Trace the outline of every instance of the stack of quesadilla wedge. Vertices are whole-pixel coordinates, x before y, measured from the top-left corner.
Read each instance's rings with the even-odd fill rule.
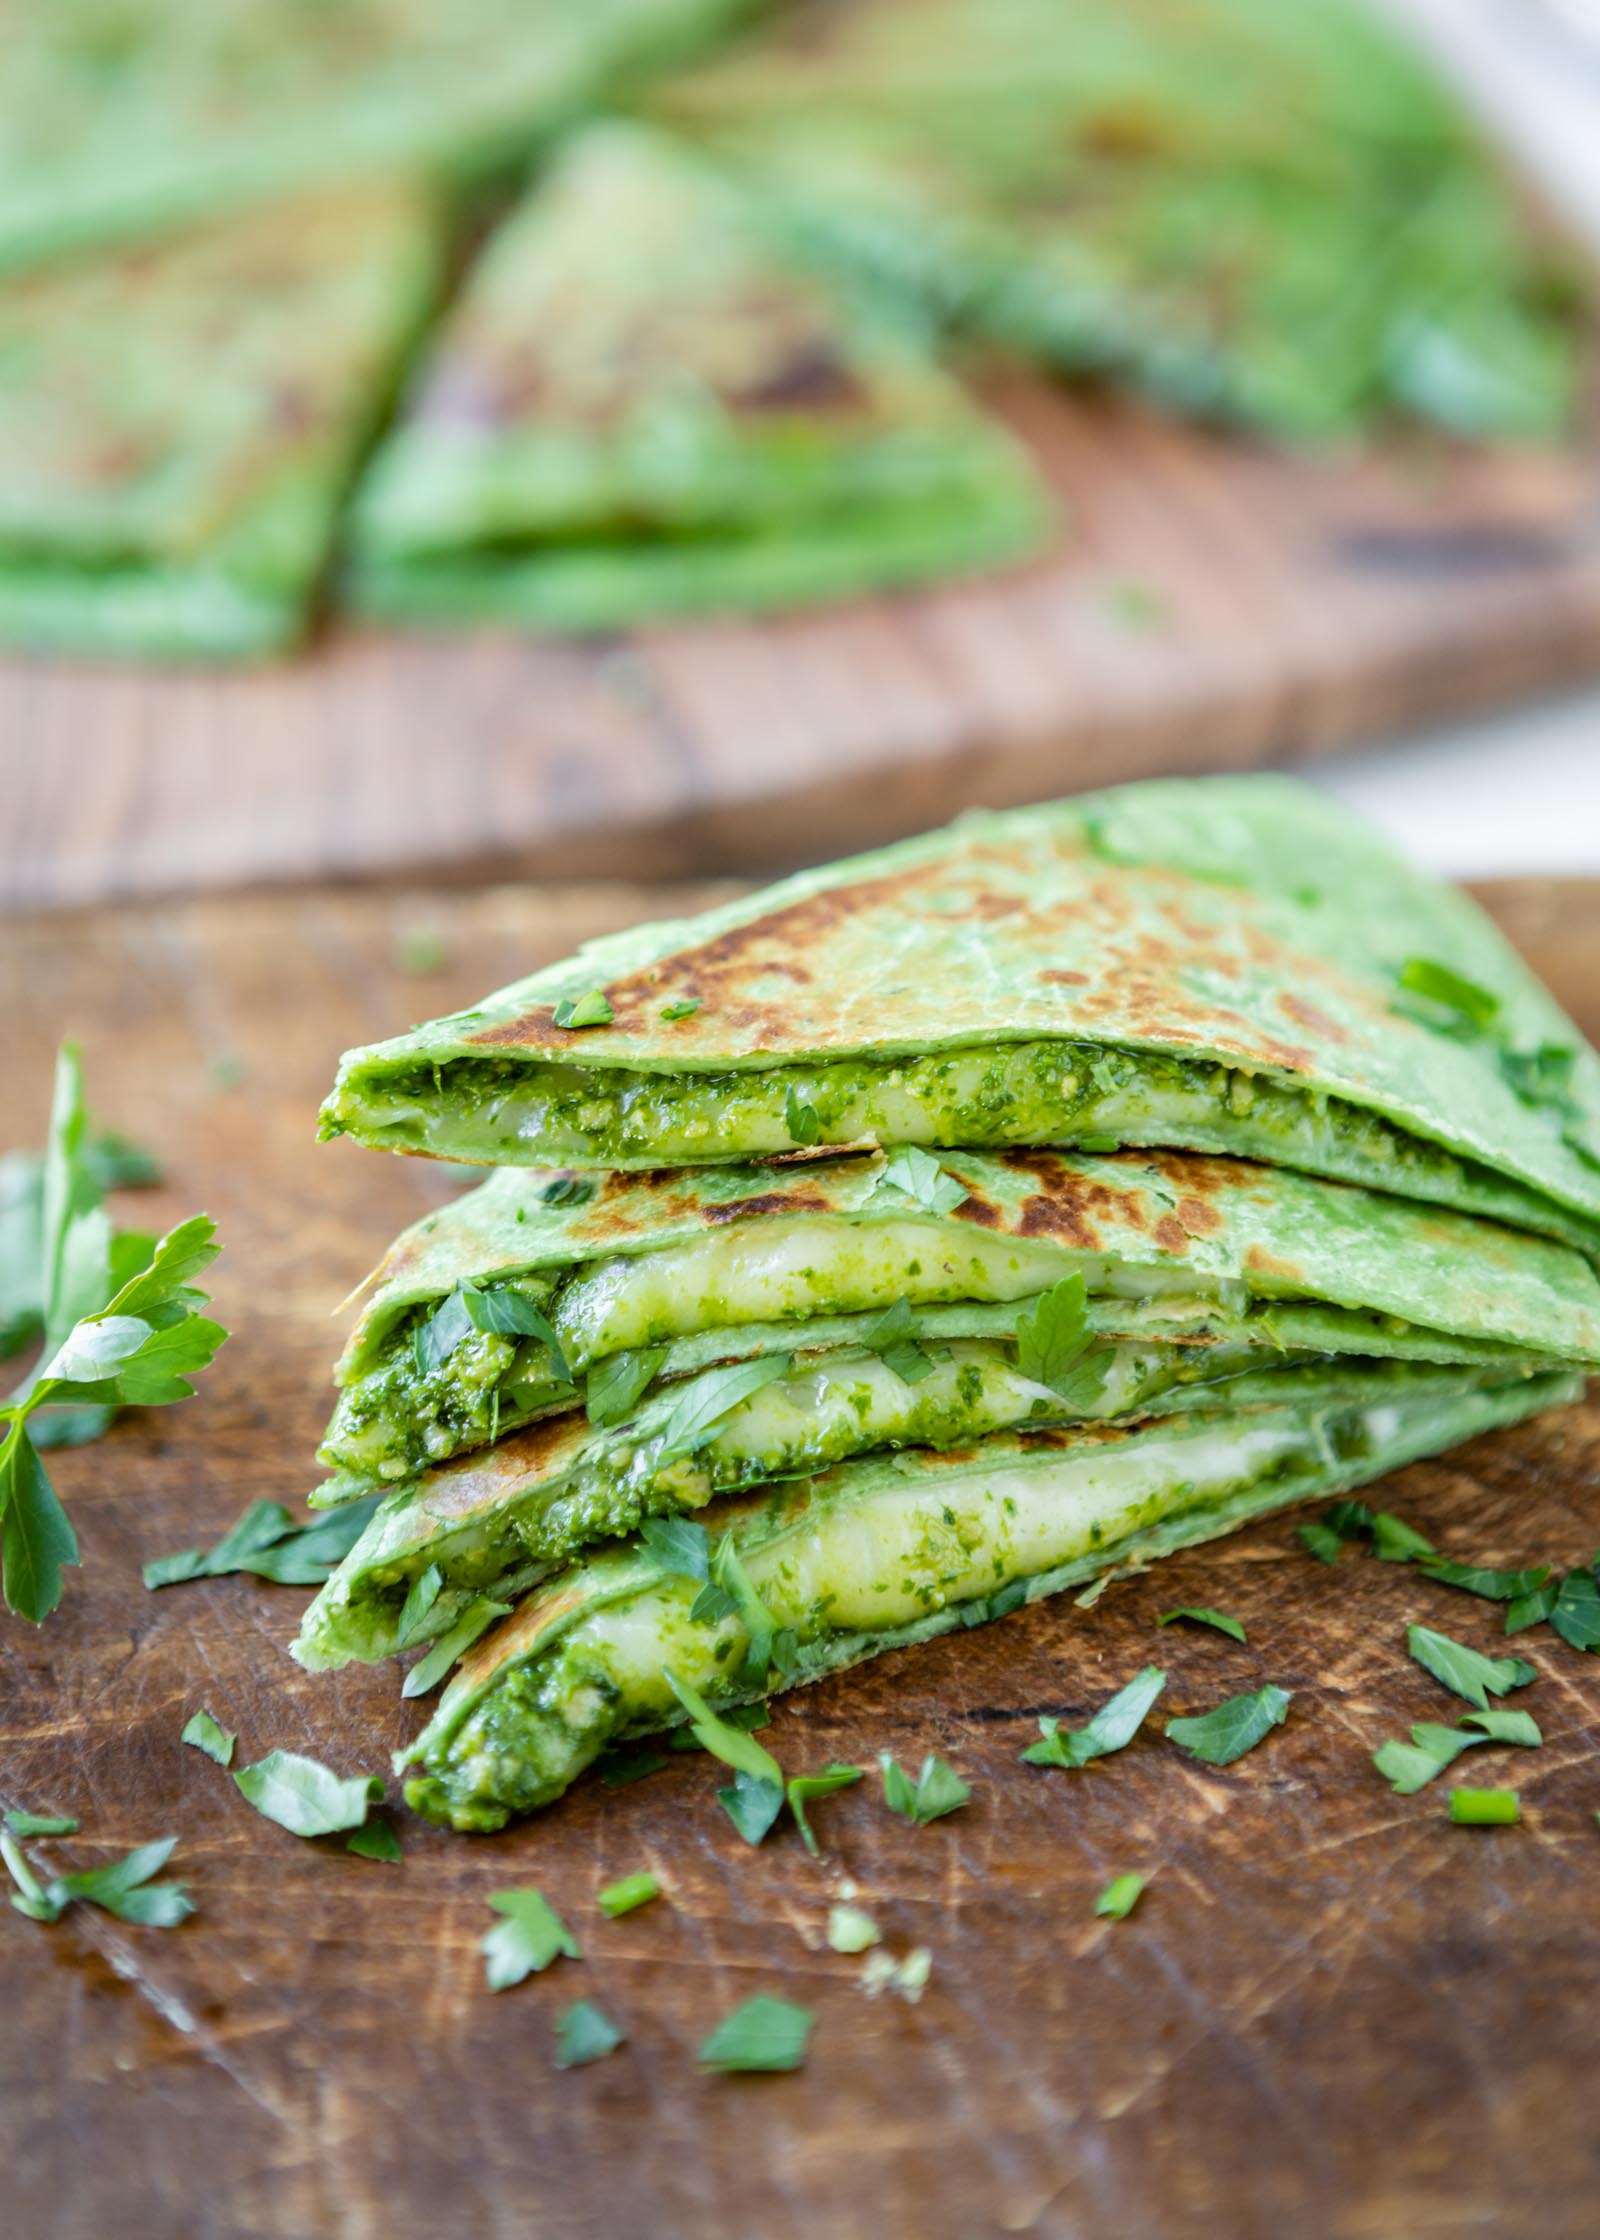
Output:
[[[672,1722],[696,1694],[726,1710],[1388,1469],[1571,1396],[1600,1349],[1600,1060],[1473,905],[1413,873],[1342,812],[1289,780],[1161,783],[993,816],[800,877],[706,916],[616,935],[457,1016],[345,1058],[323,1125],[376,1145],[497,1163],[493,1179],[401,1237],[369,1285],[324,1447],[329,1503],[385,1492],[352,1552],[309,1609],[295,1653],[316,1668],[431,1644],[432,1666],[466,1655],[428,1730],[404,1753],[418,1810],[470,1829],[549,1801],[612,1743]]]
[[[1475,438],[1559,437],[1571,417],[1579,339],[1576,275],[1558,270],[1508,185],[1424,62],[1366,6],[1326,0],[825,0],[760,22],[741,43],[650,92],[650,114],[737,161],[828,247],[958,319],[1071,373],[1127,381],[1172,410],[1242,423],[1293,440],[1336,438],[1396,413]]]
[[[356,503],[352,598],[373,613],[411,619],[502,619],[526,626],[597,630],[677,610],[748,608],[831,597],[1013,556],[1035,547],[1048,523],[1048,507],[1025,456],[935,363],[916,327],[800,261],[753,197],[668,141],[637,127],[604,124],[582,132],[492,240],[443,332],[414,408],[378,456]]]

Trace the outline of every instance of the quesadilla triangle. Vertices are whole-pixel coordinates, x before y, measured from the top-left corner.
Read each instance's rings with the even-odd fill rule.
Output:
[[[1019,811],[971,814],[944,830],[797,876],[697,917],[641,926],[603,939],[458,1014],[344,1056],[320,1129],[372,1145],[479,1163],[645,1169],[864,1145],[1168,1145],[1249,1157],[1493,1217],[1600,1253],[1600,1057],[1471,901],[1414,870],[1342,808],[1295,780],[1264,776],[1152,782]]]
[[[737,165],[823,248],[960,321],[1069,373],[1132,384],[1163,407],[1300,441],[1344,437],[1401,414],[1473,439],[1559,438],[1570,431],[1583,332],[1576,260],[1559,258],[1426,67],[1364,7],[1260,0],[1120,0],[1117,6],[1036,0],[859,0],[830,10],[777,13],[734,47],[649,90],[648,113]]]
[[[491,618],[532,626],[598,630],[673,611],[751,608],[844,595],[1013,556],[1036,546],[1048,521],[1042,487],[1019,449],[931,359],[918,326],[803,263],[748,195],[673,143],[633,127],[602,124],[580,135],[492,239],[449,320],[410,414],[382,449],[356,503],[351,596],[371,611],[403,618]]]
[[[1096,1576],[1217,1535],[1293,1501],[1359,1485],[1394,1467],[1578,1394],[1578,1380],[1558,1375],[1503,1387],[1473,1388],[1460,1370],[1419,1373],[1407,1398],[1346,1402],[1335,1389],[1290,1405],[1177,1417],[1126,1430],[1101,1427],[997,1436],[948,1455],[916,1451],[852,1462],[761,1495],[731,1496],[706,1515],[707,1549],[653,1548],[641,1538],[592,1554],[544,1583],[468,1654],[427,1729],[396,1760],[417,1769],[405,1788],[412,1809],[462,1831],[487,1831],[557,1798],[604,1749],[682,1719],[674,1678],[722,1712],[881,1653],[984,1620]]]
[[[343,492],[438,285],[442,215],[431,192],[393,180],[309,196],[194,228],[149,248],[86,256],[8,279],[0,295],[0,635],[33,647],[217,657],[254,655],[286,644],[302,630],[326,558]]]
[[[190,0],[137,0],[137,6],[107,8],[75,0],[25,0],[5,12],[5,70],[0,75],[0,266],[164,229],[259,200],[397,168],[470,177],[501,169],[624,74],[682,58],[742,11],[740,0],[458,0],[442,9],[425,0],[253,1],[201,9]]]

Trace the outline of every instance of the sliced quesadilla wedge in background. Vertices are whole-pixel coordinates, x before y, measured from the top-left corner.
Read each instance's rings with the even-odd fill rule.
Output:
[[[345,1055],[321,1127],[381,1147],[485,1163],[642,1169],[870,1144],[1165,1144],[1252,1157],[1495,1217],[1600,1252],[1600,1060],[1487,918],[1465,896],[1414,871],[1345,810],[1295,780],[1257,777],[1159,781],[1015,812],[972,814],[944,830],[797,876],[696,918],[642,926],[600,940],[459,1014]]]
[[[1083,1278],[1085,1334],[1187,1355],[1191,1369],[1219,1348],[1246,1367],[1291,1350],[1470,1361],[1497,1351],[1530,1363],[1600,1363],[1600,1282],[1589,1262],[1562,1245],[1474,1218],[1256,1163],[1177,1153],[901,1152],[786,1165],[706,1168],[645,1176],[555,1177],[511,1168],[405,1231],[368,1281],[365,1307],[336,1372],[342,1393],[321,1451],[342,1495],[401,1480],[532,1421],[585,1402],[598,1426],[620,1423],[646,1392],[722,1363],[782,1352],[893,1351],[895,1330],[875,1336],[884,1315],[911,1316],[930,1340],[979,1339],[1014,1354],[1017,1316],[1069,1277]]]
[[[557,1798],[608,1746],[683,1718],[676,1682],[722,1712],[883,1652],[988,1618],[1106,1571],[1217,1535],[1286,1503],[1361,1484],[1401,1464],[1578,1395],[1578,1380],[1558,1376],[1472,1390],[1462,1371],[1414,1371],[1407,1397],[1345,1401],[1335,1369],[1322,1398],[1308,1391],[1290,1405],[1176,1417],[1125,1431],[1100,1427],[997,1436],[948,1455],[917,1451],[853,1462],[760,1495],[731,1496],[706,1514],[704,1543],[632,1541],[592,1554],[545,1582],[469,1652],[430,1725],[396,1761],[417,1768],[405,1791],[414,1810],[463,1831],[486,1831]]]
[[[830,598],[1011,555],[1037,545],[1047,517],[1041,488],[1021,451],[933,361],[915,327],[807,268],[745,191],[666,139],[626,125],[599,125],[580,134],[492,238],[443,331],[414,405],[377,457],[356,502],[351,595],[369,610],[403,618],[489,618],[553,628],[607,628],[654,614]]]
[[[216,657],[254,654],[284,645],[302,629],[331,544],[336,515],[362,447],[375,428],[439,282],[443,219],[435,197],[417,184],[391,180],[289,201],[188,230],[153,246],[85,256],[8,278],[0,292],[0,635],[29,646]]]
[[[742,10],[734,0],[455,0],[445,9],[424,0],[304,0],[137,0],[137,6],[84,5],[84,0],[20,0],[5,12],[5,70],[0,75],[0,266],[90,243],[148,233],[277,194],[402,166],[470,174],[505,166],[626,71],[682,57]]]
[[[649,112],[733,160],[821,245],[952,317],[1071,373],[1129,382],[1170,410],[1235,421],[1295,440],[1339,438],[1399,414],[1472,438],[1558,438],[1570,428],[1583,323],[1576,259],[1559,257],[1425,64],[1364,7],[1257,0],[1123,0],[1116,6],[1006,0],[861,0],[771,17],[738,45],[650,90]]]
[[[585,1208],[549,1208],[511,1171],[402,1239],[357,1345],[324,1456],[347,1465],[322,1500],[367,1493],[374,1463],[400,1480],[306,1616],[296,1654],[312,1667],[376,1658],[450,1631],[484,1592],[505,1600],[587,1543],[631,1531],[643,1517],[695,1511],[720,1492],[809,1474],[879,1448],[965,1448],[999,1431],[1276,1403],[1302,1395],[1405,1399],[1416,1378],[1453,1364],[1463,1383],[1536,1376],[1559,1364],[1600,1364],[1600,1284],[1588,1262],[1565,1247],[1477,1220],[1266,1167],[1172,1153],[1104,1158],[1016,1152],[999,1159],[960,1153],[914,1177],[905,1159],[832,1161],[761,1178],[736,1169],[611,1182]],[[589,1402],[538,1423],[539,1376],[587,1380]],[[468,1449],[492,1438],[492,1450],[417,1472],[418,1449]],[[473,1274],[439,1301],[438,1284],[463,1270],[448,1248],[451,1226]],[[425,1576],[432,1584],[426,1613],[409,1599]],[[924,1182],[926,1204],[891,1177]]]

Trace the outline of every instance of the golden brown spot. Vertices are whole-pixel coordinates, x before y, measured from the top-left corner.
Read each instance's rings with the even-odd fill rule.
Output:
[[[708,1226],[720,1226],[748,1218],[811,1211],[825,1212],[829,1210],[828,1200],[815,1192],[797,1187],[788,1191],[773,1191],[747,1198],[704,1207],[702,1217]]]
[[[1185,1254],[1189,1244],[1189,1237],[1182,1225],[1173,1215],[1169,1214],[1162,1217],[1155,1225],[1153,1232],[1154,1239],[1164,1250],[1175,1255]]]
[[[1294,993],[1285,993],[1279,997],[1279,1006],[1288,1017],[1298,1025],[1336,1043],[1347,1043],[1349,1038],[1348,1032],[1318,1007]]]
[[[1223,1219],[1216,1207],[1193,1195],[1186,1195],[1180,1199],[1175,1210],[1178,1222],[1190,1237],[1216,1234],[1223,1226]]]
[[[1041,982],[1067,986],[1086,986],[1090,984],[1089,976],[1079,972],[1051,968],[1041,971],[1038,976]]]
[[[1304,1271],[1298,1264],[1281,1258],[1259,1245],[1252,1245],[1246,1253],[1244,1266],[1253,1274],[1268,1276],[1297,1284],[1305,1282]]]

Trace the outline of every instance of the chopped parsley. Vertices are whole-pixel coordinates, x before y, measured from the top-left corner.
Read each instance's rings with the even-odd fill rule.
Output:
[[[222,1728],[209,1712],[202,1708],[192,1715],[182,1730],[180,1740],[200,1750],[221,1767],[231,1767],[237,1736]]]
[[[952,1211],[966,1200],[968,1193],[964,1185],[946,1171],[938,1159],[918,1145],[900,1146],[888,1155],[873,1194],[884,1189],[895,1190],[929,1213],[940,1214]]]
[[[1146,1667],[1105,1703],[1083,1729],[1063,1733],[1058,1719],[1042,1715],[1039,1721],[1042,1740],[1020,1753],[1025,1762],[1044,1766],[1079,1769],[1093,1760],[1124,1749],[1131,1742],[1166,1684],[1166,1673],[1159,1668]]]
[[[176,1927],[195,1910],[185,1885],[153,1881],[176,1847],[176,1836],[149,1843],[102,1867],[61,1876],[41,1884],[11,1834],[0,1834],[0,1855],[17,1887],[11,1898],[12,1907],[35,1921],[54,1923],[73,1901],[89,1902],[123,1920],[137,1925],[167,1928]]]
[[[597,1762],[596,1771],[603,1787],[613,1790],[626,1787],[663,1769],[670,1763],[669,1757],[661,1753],[641,1751],[617,1751],[606,1754]]]
[[[819,1846],[811,1827],[806,1809],[809,1803],[833,1794],[860,1781],[865,1773],[859,1766],[834,1763],[814,1774],[792,1777],[787,1784],[787,1800],[808,1851],[814,1856],[820,1856]]]
[[[598,989],[591,989],[574,998],[564,996],[554,1005],[553,1022],[560,1029],[578,1029],[611,1024],[613,1017],[612,1007],[604,992]]]
[[[1488,1600],[1507,1601],[1521,1600],[1535,1595],[1550,1577],[1549,1566],[1519,1570],[1498,1570],[1461,1564],[1433,1555],[1420,1565],[1423,1574],[1434,1582],[1462,1590]]]
[[[624,2035],[597,2004],[581,1999],[565,2009],[557,2022],[555,2067],[565,2069],[585,2065],[609,2055],[624,2042]]]
[[[906,1385],[915,1385],[932,1373],[935,1363],[919,1344],[921,1328],[908,1300],[902,1297],[880,1316],[862,1338],[862,1344],[884,1361],[885,1365]]]
[[[481,1596],[470,1603],[453,1627],[433,1642],[425,1654],[408,1672],[401,1688],[402,1698],[411,1699],[427,1693],[442,1681],[451,1668],[498,1618],[509,1615],[511,1605]]]
[[[677,1401],[662,1430],[658,1460],[662,1462],[694,1454],[711,1441],[723,1419],[738,1405],[768,1384],[790,1373],[793,1356],[780,1352],[710,1370],[691,1382]]]
[[[879,1754],[885,1802],[889,1809],[916,1825],[926,1825],[969,1804],[972,1788],[942,1757],[929,1753],[914,1784],[888,1751]]]
[[[666,1356],[666,1348],[627,1350],[607,1357],[589,1368],[585,1384],[585,1404],[590,1423],[601,1429],[624,1421],[661,1368]]]
[[[646,1517],[640,1521],[640,1537],[666,1572],[705,1581],[709,1576],[710,1555],[709,1538],[705,1527],[694,1520],[676,1515]]]
[[[809,1146],[816,1144],[821,1131],[821,1120],[814,1106],[798,1097],[790,1086],[785,1092],[785,1126],[796,1145]]]
[[[744,1840],[751,1845],[759,1844],[774,1825],[783,1808],[784,1794],[783,1784],[741,1769],[736,1772],[733,1785],[717,1790],[718,1801]]]
[[[181,1582],[246,1573],[283,1585],[322,1585],[357,1541],[385,1494],[381,1491],[327,1511],[305,1523],[299,1523],[282,1503],[264,1500],[252,1502],[210,1551],[194,1547],[145,1562],[142,1572],[145,1588],[155,1591]]]
[[[62,1816],[56,1817],[40,1815],[16,1808],[3,1814],[5,1827],[17,1835],[35,1837],[56,1837],[73,1835],[78,1831],[79,1823],[75,1817]]]
[[[1423,1722],[1412,1726],[1410,1743],[1388,1741],[1373,1753],[1373,1764],[1398,1794],[1411,1794],[1427,1784],[1467,1748],[1488,1743],[1540,1747],[1544,1737],[1531,1715],[1517,1710],[1495,1709],[1469,1713],[1458,1727]]]
[[[933,1955],[926,1947],[915,1947],[899,1962],[883,1949],[868,1951],[859,1978],[867,1997],[876,1997],[884,1991],[890,1991],[912,2004],[918,2003],[931,1977]]]
[[[830,1907],[827,1923],[826,1940],[831,1950],[846,1955],[856,1955],[881,1942],[881,1933],[869,1915],[857,1908],[840,1902]]]
[[[402,1650],[415,1644],[443,1589],[443,1575],[437,1563],[431,1563],[412,1583],[407,1593],[396,1628],[396,1646]]]
[[[701,1008],[701,998],[677,998],[660,1007],[659,1016],[663,1021],[671,1022],[692,1016]]]
[[[765,1995],[756,1995],[729,2014],[698,2049],[701,2067],[726,2073],[793,2071],[802,2065],[815,2018],[807,2008]]]
[[[1060,1394],[1070,1371],[1077,1365],[1093,1341],[1087,1326],[1086,1282],[1081,1272],[1073,1273],[1042,1294],[1019,1313],[1016,1325],[1019,1372],[1026,1378]]]
[[[354,1831],[347,1839],[346,1850],[358,1856],[381,1863],[400,1863],[403,1855],[397,1834],[389,1822],[373,1819]]]
[[[1116,1877],[1102,1889],[1095,1900],[1094,1911],[1096,1916],[1119,1919],[1126,1918],[1132,1911],[1147,1885],[1146,1878],[1134,1873],[1125,1873]]]
[[[650,1872],[639,1872],[608,1885],[598,1893],[596,1903],[609,1918],[618,1918],[649,1904],[661,1895],[661,1887],[656,1877]]]
[[[579,1946],[559,1915],[539,1890],[519,1888],[495,1893],[487,1899],[491,1908],[503,1917],[486,1932],[479,1943],[485,1958],[488,1989],[497,1992],[517,1985],[531,1973],[542,1972],[558,1957],[582,1958]]]
[[[682,1679],[668,1666],[662,1675],[684,1709],[690,1714],[690,1731],[701,1746],[736,1771],[749,1775],[754,1780],[768,1782],[778,1790],[781,1805],[784,1775],[776,1760],[751,1735],[721,1719],[688,1681]]]
[[[301,1838],[311,1838],[361,1827],[366,1821],[370,1804],[382,1800],[385,1785],[377,1776],[340,1776],[312,1758],[278,1749],[259,1761],[233,1772],[233,1779],[244,1797],[259,1813]]]
[[[1162,1614],[1157,1623],[1162,1626],[1181,1621],[1186,1621],[1215,1629],[1242,1644],[1247,1640],[1246,1630],[1240,1620],[1205,1606],[1187,1606]]]
[[[1458,1787],[1450,1793],[1450,1816],[1453,1823],[1460,1825],[1485,1826],[1515,1825],[1520,1817],[1519,1793],[1511,1790]]]
[[[1517,1658],[1491,1658],[1430,1628],[1414,1624],[1408,1629],[1407,1642],[1410,1655],[1441,1683],[1481,1711],[1487,1708],[1488,1695],[1502,1696],[1537,1679],[1537,1668]]]
[[[1498,996],[1434,959],[1411,958],[1402,965],[1396,977],[1401,994],[1391,1003],[1391,1010],[1442,1032],[1468,1036],[1485,1035],[1493,1027],[1501,1008]]]
[[[1512,1599],[1507,1609],[1504,1630],[1507,1635],[1514,1635],[1550,1618],[1560,1594],[1560,1582],[1550,1578],[1544,1584]]]
[[[471,1326],[483,1333],[534,1337],[545,1345],[554,1377],[565,1384],[572,1379],[557,1332],[535,1302],[512,1284],[504,1284],[484,1291],[464,1282],[457,1291]]]
[[[1580,1569],[1570,1572],[1562,1582],[1556,1599],[1549,1612],[1549,1623],[1568,1645],[1581,1651],[1600,1651],[1600,1587],[1592,1570]]]
[[[560,1175],[541,1189],[539,1195],[541,1203],[554,1208],[576,1207],[586,1204],[594,1197],[597,1185],[591,1176]]]
[[[1168,1721],[1165,1734],[1194,1758],[1214,1766],[1229,1765],[1255,1747],[1286,1718],[1293,1693],[1270,1684],[1258,1690],[1232,1697],[1207,1713]]]

